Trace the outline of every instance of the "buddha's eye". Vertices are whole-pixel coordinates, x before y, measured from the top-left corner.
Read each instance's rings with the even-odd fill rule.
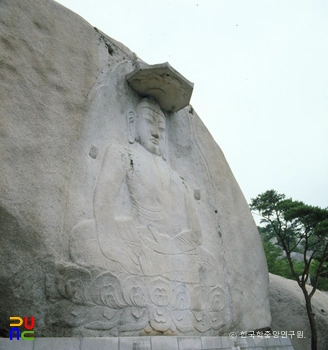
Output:
[[[145,118],[145,119],[147,123],[152,125],[153,124],[153,120],[148,118]]]
[[[165,131],[165,124],[164,123],[160,123],[159,122],[158,127],[161,131]]]

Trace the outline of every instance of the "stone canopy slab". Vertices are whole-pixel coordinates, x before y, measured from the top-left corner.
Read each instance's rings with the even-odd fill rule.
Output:
[[[132,87],[140,96],[145,97],[151,96],[154,97],[162,109],[169,112],[176,112],[189,105],[190,100],[192,93],[194,84],[189,81],[178,72],[170,66],[170,65],[167,61],[166,63],[153,65],[142,64],[136,69],[127,75],[126,78]]]

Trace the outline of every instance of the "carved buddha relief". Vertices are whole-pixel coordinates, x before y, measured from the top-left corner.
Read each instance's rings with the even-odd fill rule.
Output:
[[[220,286],[217,262],[211,254],[202,248],[202,233],[194,203],[194,195],[186,181],[175,171],[171,168],[165,154],[166,146],[166,116],[154,99],[144,97],[134,109],[127,114],[128,132],[128,141],[126,147],[119,145],[107,145],[93,198],[93,207],[94,219],[78,223],[71,232],[70,255],[73,262],[88,269],[99,268],[117,278],[122,287],[124,300],[128,304],[148,309],[146,318],[154,331],[166,331],[173,328],[180,322],[180,328],[185,322],[191,330],[200,323],[204,324],[204,315],[200,316],[195,313],[217,313],[224,308],[224,296]],[[212,321],[207,321],[206,330],[222,325],[222,319],[212,315]],[[182,313],[176,319],[174,327],[162,318],[170,320],[172,311]]]
[[[71,246],[71,255],[74,262],[84,265],[93,265],[107,268],[117,273],[145,276],[161,276],[173,281],[199,283],[198,271],[202,266],[202,260],[205,265],[211,264],[211,256],[200,249],[202,238],[201,231],[193,204],[193,197],[187,183],[174,171],[169,166],[165,158],[165,138],[166,123],[165,116],[155,101],[148,98],[141,101],[134,112],[128,112],[129,148],[109,145],[106,150],[94,197],[94,220],[78,224],[73,230]],[[80,246],[82,239],[76,238],[86,234],[85,238],[88,242],[87,247],[99,249],[88,256]],[[98,255],[94,260],[94,254]]]

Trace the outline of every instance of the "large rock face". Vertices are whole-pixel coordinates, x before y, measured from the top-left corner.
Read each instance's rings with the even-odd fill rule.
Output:
[[[305,305],[305,300],[302,292],[296,282],[276,275],[270,274],[270,302],[272,318],[272,322],[271,327],[273,331],[287,331],[290,336],[294,349],[301,350],[307,350],[311,348],[311,333]],[[328,295],[317,290],[312,299],[312,304],[316,320],[318,336],[318,350],[326,350],[328,347],[328,336],[327,332],[328,326]]]
[[[259,329],[270,325],[267,269],[261,242],[246,202],[221,151],[193,109],[187,107],[175,113],[167,113],[152,98],[144,99],[129,86],[125,76],[140,66],[141,60],[126,47],[96,30],[78,16],[53,1],[39,0],[0,1],[1,30],[0,35],[1,92],[0,219],[1,224],[0,245],[1,274],[0,279],[0,330],[7,337],[10,316],[35,315],[35,336],[83,336],[182,334],[223,335],[230,332]]]

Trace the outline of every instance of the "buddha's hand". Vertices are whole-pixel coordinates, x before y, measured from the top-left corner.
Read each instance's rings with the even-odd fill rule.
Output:
[[[187,252],[192,250],[199,246],[201,242],[200,241],[199,236],[196,234],[191,230],[185,230],[181,232],[181,233],[174,237],[174,242],[175,244],[181,252]]]
[[[148,245],[148,243],[151,245],[157,245],[159,242],[160,235],[158,231],[154,228],[152,226],[148,225],[149,226],[142,226],[138,227],[137,232],[138,230],[138,235],[141,241],[142,241]]]
[[[149,226],[145,226],[138,228],[138,234],[141,241],[142,241],[149,247],[153,250],[159,253],[168,254],[181,254],[183,251],[177,245],[174,238],[172,238],[165,234],[162,234],[154,227],[150,225]]]

